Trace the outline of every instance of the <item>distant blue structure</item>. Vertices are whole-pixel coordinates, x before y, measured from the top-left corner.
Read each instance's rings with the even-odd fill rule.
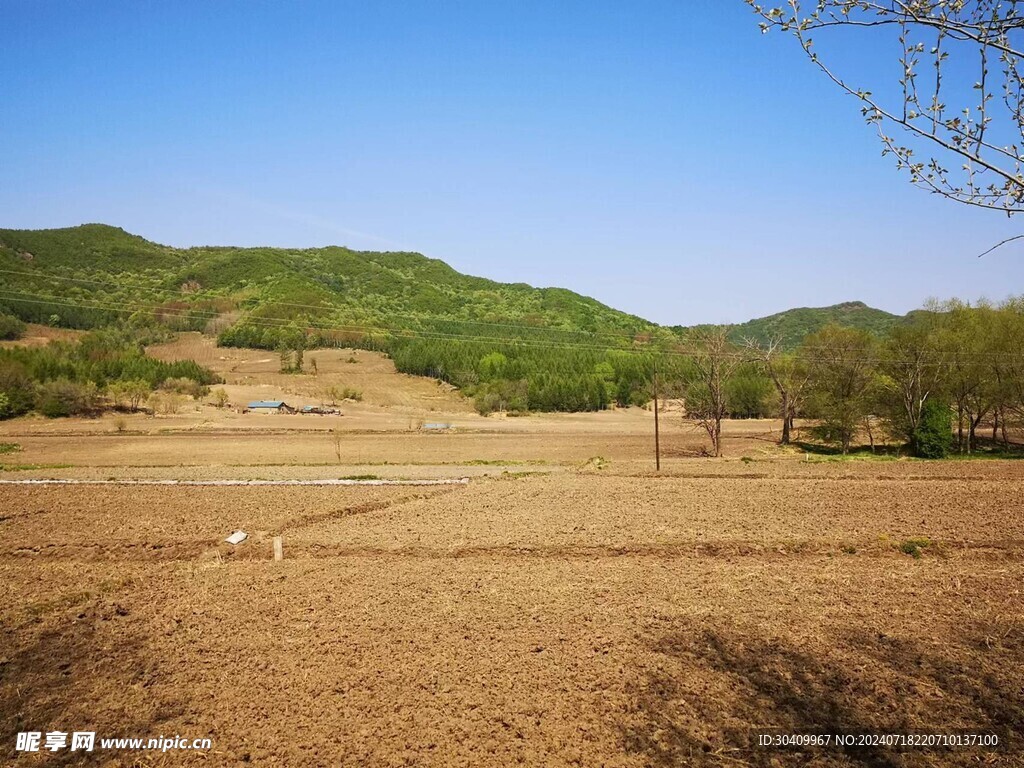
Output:
[[[325,415],[342,415],[338,409],[326,407],[321,405],[304,405],[298,412],[302,414]]]

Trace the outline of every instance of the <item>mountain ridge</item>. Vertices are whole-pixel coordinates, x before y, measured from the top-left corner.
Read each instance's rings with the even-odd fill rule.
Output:
[[[630,336],[661,337],[667,340],[702,326],[662,326],[562,287],[536,287],[526,282],[504,283],[459,272],[444,261],[409,251],[358,251],[342,246],[287,248],[227,246],[197,246],[177,248],[156,243],[112,225],[92,223],[72,227],[37,230],[0,229],[0,266],[7,270],[0,281],[0,306],[25,320],[78,327],[104,324],[133,307],[196,330],[219,315],[239,314],[233,321],[240,324],[302,322],[410,330],[434,322],[459,325],[461,331],[481,336],[493,326],[515,326],[518,335],[563,334],[582,334],[621,344]],[[782,338],[784,346],[793,347],[806,335],[832,322],[881,334],[907,317],[871,307],[859,300],[822,307],[799,307],[725,326],[733,340]]]

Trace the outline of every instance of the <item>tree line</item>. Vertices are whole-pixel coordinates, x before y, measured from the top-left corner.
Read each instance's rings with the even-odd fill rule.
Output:
[[[894,441],[908,446],[915,455],[938,458],[951,450],[967,454],[981,447],[983,426],[991,429],[991,441],[1010,447],[1009,429],[1024,419],[1024,299],[1011,299],[998,306],[984,303],[974,306],[958,301],[934,304],[880,338],[862,330],[830,325],[806,338],[796,351],[783,351],[777,341],[732,344],[721,330],[704,331],[694,355],[696,373],[686,384],[686,414],[707,431],[715,454],[721,455],[721,422],[730,409],[729,385],[743,365],[754,364],[772,384],[774,413],[783,420],[782,443],[789,443],[795,417],[817,419],[814,436],[847,454],[858,437],[866,438],[872,450],[879,441]]]
[[[155,390],[162,387],[193,394],[221,380],[212,371],[192,361],[166,362],[147,356],[141,343],[129,332],[122,329],[106,329],[87,334],[75,342],[54,342],[42,347],[14,347],[0,350],[0,418],[14,417],[34,410],[51,417],[93,413],[109,405],[126,407],[134,411]]]

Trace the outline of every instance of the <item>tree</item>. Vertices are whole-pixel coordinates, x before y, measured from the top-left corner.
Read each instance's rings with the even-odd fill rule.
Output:
[[[783,352],[781,347],[782,337],[775,337],[764,343],[751,339],[745,340],[744,345],[751,358],[760,364],[771,380],[779,396],[779,415],[782,420],[782,428],[780,444],[787,445],[791,443],[791,431],[802,400],[809,376],[809,367],[796,357]]]
[[[987,306],[973,307],[964,303],[955,301],[933,307],[941,312],[938,339],[946,361],[945,372],[948,395],[954,407],[957,432],[957,451],[969,453],[976,447],[976,431],[983,418],[990,412],[995,395],[992,385],[992,368],[995,339],[992,312]]]
[[[138,411],[143,400],[147,398],[151,390],[147,382],[140,379],[136,379],[126,382],[124,392],[128,402],[129,407],[132,412]]]
[[[500,379],[479,385],[474,398],[474,404],[478,412],[483,416],[496,411],[526,412],[528,405],[528,383],[524,380],[513,380]]]
[[[908,443],[913,444],[925,407],[931,397],[943,398],[946,365],[934,316],[929,313],[924,315],[911,324],[894,327],[883,343],[880,361],[880,369],[882,386],[879,400],[892,434],[904,437]]]
[[[1024,89],[1022,85],[1020,32],[1024,26],[1024,16],[1018,9],[1019,3],[987,0],[789,0],[784,7],[763,7],[754,0],[745,0],[762,19],[761,31],[779,30],[793,35],[811,61],[838,87],[860,100],[865,120],[877,129],[885,154],[894,156],[899,169],[908,173],[913,184],[964,204],[1016,214],[1024,208],[1021,142],[1024,137]],[[878,95],[865,84],[852,84],[818,53],[816,34],[830,40],[832,35],[855,30],[876,36],[889,35],[895,51],[899,89],[887,95]],[[897,128],[900,138],[890,134]]]
[[[0,340],[14,340],[22,337],[26,328],[25,323],[16,317],[6,314],[0,313]]]
[[[730,418],[764,418],[772,412],[766,405],[773,390],[773,385],[765,375],[755,366],[749,363],[742,363],[737,368],[734,374],[726,384],[726,398],[728,405],[728,414]]]
[[[35,384],[23,363],[15,360],[6,360],[0,359],[0,391],[8,400],[9,416],[16,416],[26,413],[33,407],[35,398]]]
[[[805,338],[800,355],[809,361],[810,371],[808,385],[809,403],[813,412],[821,421],[820,432],[827,441],[839,444],[843,454],[847,454],[859,427],[872,408],[870,396],[875,379],[875,341],[868,333],[860,330],[831,325]]]
[[[336,406],[339,399],[343,399],[343,393],[335,386],[331,386],[324,391],[324,394],[329,401],[331,406]]]
[[[694,375],[687,387],[685,397],[686,416],[706,431],[711,441],[713,456],[718,457],[722,456],[721,437],[721,423],[728,413],[727,386],[741,360],[741,356],[728,340],[726,329],[716,329],[698,331],[692,338],[695,345],[692,360]]]
[[[934,399],[926,402],[921,412],[921,416],[912,436],[911,444],[915,455],[922,458],[938,459],[946,457],[950,448],[952,436],[952,417],[950,409],[946,403]]]
[[[89,413],[95,410],[98,393],[98,389],[95,383],[91,381],[80,383],[63,378],[59,378],[41,384],[37,391],[35,408],[42,414],[51,418]]]
[[[502,378],[508,364],[508,360],[506,356],[499,352],[491,352],[480,359],[478,366],[478,372],[481,380],[486,381]]]
[[[294,369],[293,364],[292,351],[283,341],[278,347],[278,352],[280,360],[280,373],[291,373]]]
[[[602,361],[595,366],[594,373],[602,382],[604,390],[604,398],[609,404],[613,404],[616,400],[618,387],[616,380],[616,373],[612,364],[607,361]]]
[[[997,422],[1002,434],[1003,447],[1010,447],[1007,431],[1008,422],[1014,418],[1018,420],[1024,415],[1024,298],[1008,299],[994,311],[990,311],[992,332],[988,360],[991,372],[993,406],[995,413],[993,420],[993,440],[995,440]]]
[[[228,393],[223,388],[219,388],[213,392],[215,404],[217,408],[222,409],[226,406],[229,400]]]

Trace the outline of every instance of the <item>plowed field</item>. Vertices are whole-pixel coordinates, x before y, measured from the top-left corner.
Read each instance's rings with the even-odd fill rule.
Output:
[[[0,757],[17,764],[210,765],[863,766],[1024,765],[1024,468],[1013,462],[865,462],[853,464],[694,461],[657,477],[568,469],[545,475],[478,478],[463,486],[364,487],[54,486],[0,485]],[[13,750],[17,731],[96,730],[98,735],[211,737],[212,750],[194,753],[103,750],[26,756]],[[758,745],[761,733],[995,733],[998,748],[827,747],[802,750]],[[251,536],[235,548],[221,540],[237,527]],[[272,561],[271,537],[283,537],[285,560]]]

